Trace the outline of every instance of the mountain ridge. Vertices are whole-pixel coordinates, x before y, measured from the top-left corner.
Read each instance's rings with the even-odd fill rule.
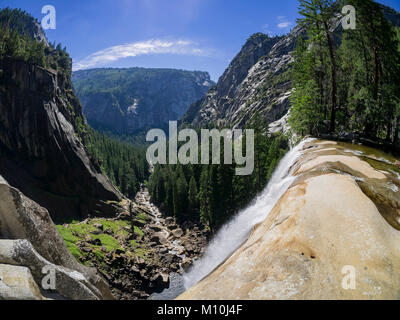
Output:
[[[133,68],[101,68],[77,71],[73,73],[74,86],[83,106],[83,111],[89,123],[96,129],[107,129],[119,134],[133,134],[154,127],[165,127],[170,120],[179,120],[191,104],[201,98],[213,84],[208,73],[200,71],[190,71],[167,68],[145,68],[135,67]]]
[[[291,53],[296,45],[295,39],[289,38],[291,34],[298,36],[302,29],[296,28],[289,35],[271,38],[266,35],[259,33],[253,34],[249,39],[227,69],[214,88],[210,89],[205,98],[192,105],[181,121],[185,125],[201,126],[211,122],[217,123],[224,126],[242,127],[248,122],[250,117],[258,111],[271,122],[279,119],[286,113],[289,107],[284,95],[289,89],[288,82],[278,82],[273,89],[266,88],[268,92],[262,92],[265,102],[254,101],[259,91],[264,90],[262,86],[269,78],[273,78],[285,73],[288,69],[286,65],[292,61]],[[271,110],[266,110],[268,105],[283,99],[278,107]],[[253,40],[259,45],[255,55],[251,55]],[[277,88],[285,92],[274,94]],[[237,70],[242,70],[238,75]]]

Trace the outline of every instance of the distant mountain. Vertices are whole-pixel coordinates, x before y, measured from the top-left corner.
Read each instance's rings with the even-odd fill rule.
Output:
[[[287,96],[290,89],[290,83],[285,77],[292,59],[291,52],[295,49],[297,34],[301,31],[296,28],[294,32],[284,37],[273,37],[260,33],[255,34],[251,36],[220,79],[216,86],[209,91],[204,99],[191,106],[187,113],[183,118],[184,123],[196,126],[202,126],[211,123],[218,123],[225,126],[234,126],[243,127],[257,111],[270,122],[277,120],[285,114],[289,108]]]
[[[168,69],[127,68],[129,69],[96,69],[80,71],[73,73],[73,84],[83,107],[83,111],[89,123],[96,129],[107,129],[119,134],[133,134],[148,128],[164,127],[171,120],[179,120],[185,113],[191,104],[203,97],[210,87],[214,85],[207,72],[187,71]]]

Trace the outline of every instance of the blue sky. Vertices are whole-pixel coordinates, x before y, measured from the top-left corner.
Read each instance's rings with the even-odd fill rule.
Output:
[[[55,30],[46,30],[49,40],[59,42],[66,46],[74,61],[74,69],[100,67],[131,67],[135,66],[208,71],[215,82],[226,68],[250,35],[256,32],[264,32],[272,35],[288,33],[294,25],[297,17],[298,0],[128,0],[0,0],[0,7],[23,8],[41,21],[43,16],[41,7],[52,4],[56,9],[57,26]],[[382,0],[379,1],[400,11],[400,0]]]

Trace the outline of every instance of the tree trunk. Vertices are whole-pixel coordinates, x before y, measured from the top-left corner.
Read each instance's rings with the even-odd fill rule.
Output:
[[[392,128],[393,130],[392,123],[392,122],[389,121],[387,125],[386,140],[388,142],[392,142],[391,138],[392,134]]]
[[[318,78],[318,82],[320,93],[320,105],[323,106],[324,110],[324,120],[327,120],[328,112],[328,106],[324,104],[324,91],[323,82],[324,74],[321,70],[317,70]],[[319,52],[322,69],[325,65],[325,63],[322,49],[320,49]],[[319,35],[321,31],[322,30],[319,22],[317,20],[316,24],[318,32]],[[320,48],[323,48],[323,42],[321,38],[319,38],[319,42]]]
[[[367,51],[363,35],[363,33],[360,29],[360,36],[362,48],[364,60],[364,64],[366,72],[366,85],[370,84],[370,75],[369,64],[367,56]]]
[[[337,90],[336,67],[336,61],[335,57],[333,41],[331,37],[329,27],[327,22],[325,20],[324,25],[324,27],[327,39],[328,46],[329,50],[330,61],[331,73],[331,83],[332,87],[331,98],[331,114],[330,127],[330,131],[332,134],[335,130],[336,119],[337,101]]]
[[[395,122],[395,126],[393,139],[393,143],[396,149],[397,147],[398,149],[399,143],[400,126],[400,120],[398,117]]]
[[[375,46],[373,50],[374,52],[374,90],[374,98],[377,99],[378,97],[378,93],[379,75],[379,58],[378,54],[377,49]]]

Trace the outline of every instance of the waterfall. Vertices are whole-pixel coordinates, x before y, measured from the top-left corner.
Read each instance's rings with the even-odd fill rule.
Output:
[[[255,225],[264,221],[274,206],[287,190],[295,178],[291,175],[290,169],[302,153],[302,150],[305,143],[312,141],[312,139],[305,139],[297,146],[288,152],[280,162],[273,174],[266,188],[250,206],[240,212],[229,222],[222,227],[210,243],[207,248],[202,258],[195,262],[191,269],[184,275],[184,285],[187,290],[194,285],[210,273],[246,241],[252,229]]]

